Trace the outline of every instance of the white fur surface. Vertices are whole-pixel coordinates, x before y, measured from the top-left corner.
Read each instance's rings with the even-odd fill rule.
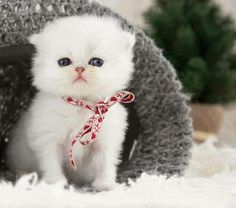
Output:
[[[70,207],[90,208],[91,207],[127,208],[131,207],[150,208],[236,208],[236,170],[235,163],[236,149],[225,148],[221,149],[216,148],[210,141],[202,145],[195,145],[193,151],[193,158],[187,176],[182,178],[174,178],[167,179],[163,176],[159,176],[143,174],[136,182],[130,180],[130,188],[122,185],[111,191],[96,193],[89,193],[84,190],[74,190],[71,186],[69,190],[63,190],[60,184],[54,185],[48,185],[44,183],[40,183],[36,185],[37,179],[35,175],[26,176],[20,179],[14,187],[10,184],[4,182],[0,183],[0,207],[55,207],[59,208]],[[33,179],[34,178],[32,186],[27,182]],[[211,171],[208,171],[210,164]],[[211,168],[214,166],[218,168]]]

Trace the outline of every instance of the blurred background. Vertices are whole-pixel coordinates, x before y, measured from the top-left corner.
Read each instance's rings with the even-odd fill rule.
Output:
[[[183,84],[184,90],[191,98],[190,104],[192,108],[191,115],[193,119],[194,131],[194,140],[200,143],[208,139],[216,141],[218,145],[222,145],[226,144],[236,148],[236,49],[235,45],[236,35],[236,0],[95,0],[98,2],[110,8],[120,14],[141,29],[154,40],[157,46],[163,49],[164,54],[176,69],[179,78]]]

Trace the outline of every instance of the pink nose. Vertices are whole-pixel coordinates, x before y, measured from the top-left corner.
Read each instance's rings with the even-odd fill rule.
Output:
[[[79,73],[80,74],[82,74],[85,70],[85,68],[83,67],[76,67],[75,71]]]

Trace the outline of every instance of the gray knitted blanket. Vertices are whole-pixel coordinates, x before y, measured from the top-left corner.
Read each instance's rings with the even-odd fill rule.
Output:
[[[124,30],[129,30],[136,33],[136,44],[134,48],[134,54],[135,71],[134,78],[131,83],[131,89],[136,95],[135,108],[138,114],[141,129],[139,133],[132,157],[125,165],[118,177],[122,181],[128,177],[138,177],[142,171],[168,175],[182,175],[185,168],[188,164],[190,154],[191,142],[191,133],[192,129],[190,120],[188,116],[188,108],[186,104],[187,98],[182,92],[182,87],[171,64],[163,57],[161,50],[154,45],[153,41],[146,36],[143,32],[133,26],[121,17],[108,9],[95,3],[90,3],[85,0],[18,0],[12,1],[0,0],[0,48],[20,44],[27,44],[27,36],[38,31],[43,27],[45,23],[58,17],[76,15],[90,14],[103,15],[109,15],[118,18]],[[1,169],[6,170],[4,152],[10,137],[9,133],[23,110],[27,109],[36,90],[31,86],[30,61],[11,61],[4,64],[0,64],[0,149]]]

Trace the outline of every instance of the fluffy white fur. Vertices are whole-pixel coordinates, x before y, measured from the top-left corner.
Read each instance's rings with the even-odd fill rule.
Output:
[[[36,46],[37,50],[34,61],[32,70],[34,78],[33,83],[39,90],[30,108],[22,117],[14,131],[13,135],[13,139],[9,146],[8,153],[8,157],[11,168],[17,171],[31,172],[36,171],[46,182],[53,183],[69,180],[74,183],[91,183],[94,188],[101,189],[110,189],[115,185],[116,171],[116,166],[119,161],[119,156],[127,125],[126,119],[127,114],[123,106],[119,104],[114,105],[107,114],[97,140],[93,144],[85,146],[78,144],[75,148],[75,157],[78,168],[76,172],[69,166],[68,155],[68,151],[69,145],[74,134],[78,132],[91,115],[89,110],[73,106],[64,102],[61,97],[67,95],[79,97],[80,99],[94,103],[101,101],[112,95],[117,91],[125,88],[130,80],[133,71],[132,56],[132,50],[135,40],[134,35],[123,31],[115,20],[110,17],[81,16],[83,17],[71,17],[60,19],[48,24],[41,32],[30,37],[30,42]],[[100,58],[105,61],[101,68],[89,65],[89,60],[94,57]],[[58,60],[65,57],[71,58],[72,64],[62,68],[58,64]],[[84,67],[83,77],[87,82],[81,80],[75,81],[79,73],[75,71],[76,67]]]

